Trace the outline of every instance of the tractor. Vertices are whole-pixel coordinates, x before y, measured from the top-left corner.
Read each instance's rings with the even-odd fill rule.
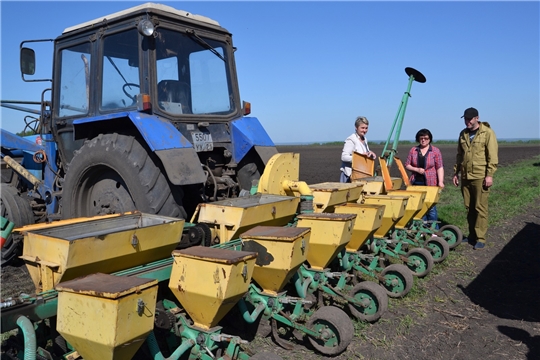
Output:
[[[33,136],[20,136],[1,129],[2,179],[2,215],[19,226],[46,221],[138,211],[172,217],[190,219],[198,204],[239,197],[249,193],[270,158],[278,151],[258,119],[250,116],[251,103],[241,101],[234,58],[232,35],[215,20],[160,4],[147,3],[67,28],[55,39],[22,41],[20,48],[20,65],[23,81],[50,81],[50,86],[43,90],[40,102],[1,100],[2,106],[25,111],[30,110],[19,105],[40,104],[29,124]],[[36,54],[31,45],[37,42],[54,42],[52,78],[35,80]],[[10,235],[2,249],[2,265],[20,255],[21,240]],[[191,246],[205,239],[205,231],[199,231],[189,239]]]

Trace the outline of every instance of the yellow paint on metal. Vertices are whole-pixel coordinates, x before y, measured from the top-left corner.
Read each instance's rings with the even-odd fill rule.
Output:
[[[374,235],[380,238],[384,238],[391,228],[404,216],[408,201],[408,197],[404,196],[378,195],[364,195],[358,202],[363,204],[386,205],[384,212],[381,226],[376,231]]]
[[[157,215],[138,213],[132,213],[111,217],[93,218],[78,222],[70,220],[55,222],[34,230],[24,232],[24,242],[22,258],[25,262],[37,292],[50,290],[61,281],[65,281],[97,272],[110,273],[169,257],[171,252],[175,249],[181,238],[185,220]]]
[[[256,253],[215,248],[197,246],[182,250],[176,250],[172,252],[174,261],[169,282],[169,287],[193,321],[195,326],[207,330],[216,325],[240,299],[248,290],[255,265]]]
[[[376,176],[374,177],[364,178],[357,181],[358,182],[364,184],[362,192],[369,195],[377,195],[384,194],[386,191],[384,183],[384,180],[382,176]],[[402,178],[392,177],[390,179],[392,183],[392,189],[400,189],[403,183]]]
[[[399,229],[403,229],[407,228],[410,221],[422,210],[423,206],[426,197],[427,191],[399,190],[391,190],[386,193],[389,195],[407,196],[408,200],[404,216],[396,223],[395,227]]]
[[[298,216],[298,221],[297,226],[302,227],[311,228],[311,233],[308,252],[307,253],[307,261],[312,268],[320,270],[325,269],[330,263],[346,245],[350,241],[354,227],[356,214],[316,213],[314,214],[303,214]]]
[[[153,329],[158,286],[157,280],[136,278],[120,277],[103,274],[95,274],[89,276],[62,283],[57,286],[58,294],[58,315],[57,330],[77,351],[86,360],[131,359],[146,339],[148,335]]]
[[[40,223],[28,225],[22,227],[16,228],[12,231],[23,233],[23,234],[30,231],[40,230],[46,228],[48,228],[52,226],[61,225],[75,224],[92,220],[103,219],[107,219],[120,216],[123,214],[108,214],[110,215],[105,215],[90,217],[84,217],[69,219],[54,221],[50,223]],[[130,212],[124,214],[131,214],[136,212]]]
[[[411,185],[407,187],[407,190],[416,191],[425,191],[426,195],[422,209],[414,217],[415,220],[421,220],[424,215],[428,212],[430,208],[437,204],[439,200],[442,189],[437,186],[429,186]]]
[[[297,211],[300,198],[292,196],[271,195],[257,194],[258,195],[247,196],[209,203],[200,204],[196,213],[193,218],[192,222],[198,222],[205,223],[213,230],[214,236],[218,236],[221,243],[227,242],[238,237],[242,233],[258,225],[277,226],[283,226],[292,221]]]
[[[287,187],[289,186],[283,186],[286,181],[299,181],[299,168],[300,154],[296,153],[278,153],[271,157],[265,167],[264,173],[261,175],[258,186],[258,193],[265,194],[281,195],[290,196],[294,196],[294,192]]]
[[[329,212],[329,213],[334,212],[334,206],[350,202],[355,202],[360,198],[364,184],[362,183],[350,183],[328,182],[310,185],[309,186],[314,197],[313,202],[314,206],[314,210],[316,213]]]
[[[243,245],[243,249],[257,252],[257,258],[254,269],[253,278],[265,293],[275,296],[281,291],[300,266],[306,261],[310,237],[310,229],[299,227],[276,227],[258,226],[241,235]]]
[[[383,215],[385,210],[385,205],[375,205],[365,204],[349,203],[341,205],[335,207],[335,213],[348,214],[356,214],[356,219],[354,224],[354,228],[350,242],[346,246],[346,250],[349,252],[357,252],[361,247],[375,232],[382,224]]]

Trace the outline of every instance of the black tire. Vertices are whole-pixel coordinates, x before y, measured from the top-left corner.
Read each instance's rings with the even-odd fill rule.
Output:
[[[241,168],[238,172],[237,178],[241,189],[248,191],[250,192],[253,180],[257,180],[260,179],[260,174],[257,169],[256,165],[254,163],[250,163],[245,166]]]
[[[447,241],[440,237],[432,236],[425,244],[425,248],[429,250],[433,258],[434,263],[439,263],[445,260],[451,250]]]
[[[100,134],[95,138],[86,142],[76,153],[67,170],[62,202],[63,212],[63,218],[69,218],[120,213],[136,210],[148,213],[180,218],[186,218],[186,214],[182,204],[182,189],[173,186],[169,183],[164,172],[153,154],[134,137],[116,134]]]
[[[391,264],[383,269],[381,273],[381,277],[383,277],[384,281],[380,283],[386,290],[388,296],[392,298],[398,298],[403,297],[408,294],[412,288],[414,281],[412,273],[409,268],[404,265],[400,264]]]
[[[250,191],[253,185],[254,180],[259,180],[261,175],[264,170],[264,165],[261,160],[259,156],[254,149],[251,149],[238,164],[237,180],[241,189],[248,191]]]
[[[364,281],[355,285],[349,293],[350,295],[363,304],[364,305],[356,305],[349,302],[348,305],[349,310],[353,316],[359,320],[369,322],[377,322],[387,310],[388,306],[388,296],[383,288],[374,282],[368,281]]]
[[[259,352],[249,358],[251,360],[283,360],[283,358],[278,355],[267,351],[262,351],[264,352]]]
[[[437,235],[445,239],[448,243],[450,249],[453,249],[460,245],[463,239],[463,234],[461,230],[457,226],[451,225],[444,225],[438,230]]]
[[[34,215],[29,202],[21,197],[17,189],[10,185],[1,183],[1,215],[5,218],[14,223],[16,228],[34,223]],[[1,267],[9,264],[16,260],[22,253],[23,236],[20,234],[10,234],[1,250]]]
[[[431,254],[427,249],[421,248],[413,248],[405,255],[409,259],[406,265],[411,271],[413,275],[419,277],[423,277],[430,273],[433,267],[434,263],[433,258]]]
[[[310,318],[307,324],[308,328],[320,333],[324,337],[320,339],[309,337],[310,344],[318,351],[324,355],[336,355],[344,351],[350,343],[354,335],[354,327],[351,320],[344,311],[336,307],[330,306],[323,306],[316,311]]]

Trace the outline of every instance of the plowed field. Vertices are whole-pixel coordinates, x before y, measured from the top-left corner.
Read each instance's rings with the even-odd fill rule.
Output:
[[[454,250],[462,253],[470,266],[466,273],[450,265],[420,284],[415,284],[415,291],[421,292],[420,300],[412,302],[405,299],[391,300],[388,311],[376,324],[361,325],[365,329],[358,334],[345,352],[334,358],[339,360],[352,359],[507,359],[540,359],[540,206],[537,202],[521,216],[509,219],[490,228],[488,234],[489,245],[483,251],[473,251],[470,246],[462,245]],[[310,184],[339,181],[339,173],[341,146],[278,146],[279,152],[300,152],[300,179]],[[18,264],[2,268],[1,289],[2,299],[23,292],[32,293],[33,287],[23,266]],[[269,340],[258,339],[251,346],[277,353],[285,359],[324,359],[311,350],[309,344],[296,342],[292,350],[283,350]],[[501,146],[499,153],[499,166],[506,166],[517,161],[530,158],[540,153],[538,146]],[[452,168],[455,156],[455,145],[441,145],[445,165],[446,185],[451,186]],[[378,155],[382,152],[382,146],[371,146]],[[400,156],[405,160],[406,148]]]

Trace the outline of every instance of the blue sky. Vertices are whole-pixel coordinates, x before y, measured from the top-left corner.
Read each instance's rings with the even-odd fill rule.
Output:
[[[461,116],[465,108],[472,106],[479,110],[481,120],[489,122],[501,139],[524,138],[540,138],[540,98],[539,25],[540,5],[538,1],[512,2],[370,1],[329,2],[227,1],[166,1],[161,3],[214,19],[233,34],[241,97],[252,104],[252,115],[259,119],[275,143],[293,143],[342,141],[354,131],[354,119],[362,114],[370,120],[368,139],[386,141],[408,83],[405,67],[413,67],[426,75],[427,83],[413,83],[400,139],[412,140],[419,129],[429,128],[436,139],[456,139],[464,125]],[[19,73],[19,44],[24,40],[55,38],[67,27],[143,3],[133,1],[111,2],[15,2],[1,1],[1,100],[38,100],[48,83],[24,83]],[[2,127],[14,133],[23,130],[25,113],[1,108]],[[38,73],[50,78],[52,64],[52,47],[38,48]]]

